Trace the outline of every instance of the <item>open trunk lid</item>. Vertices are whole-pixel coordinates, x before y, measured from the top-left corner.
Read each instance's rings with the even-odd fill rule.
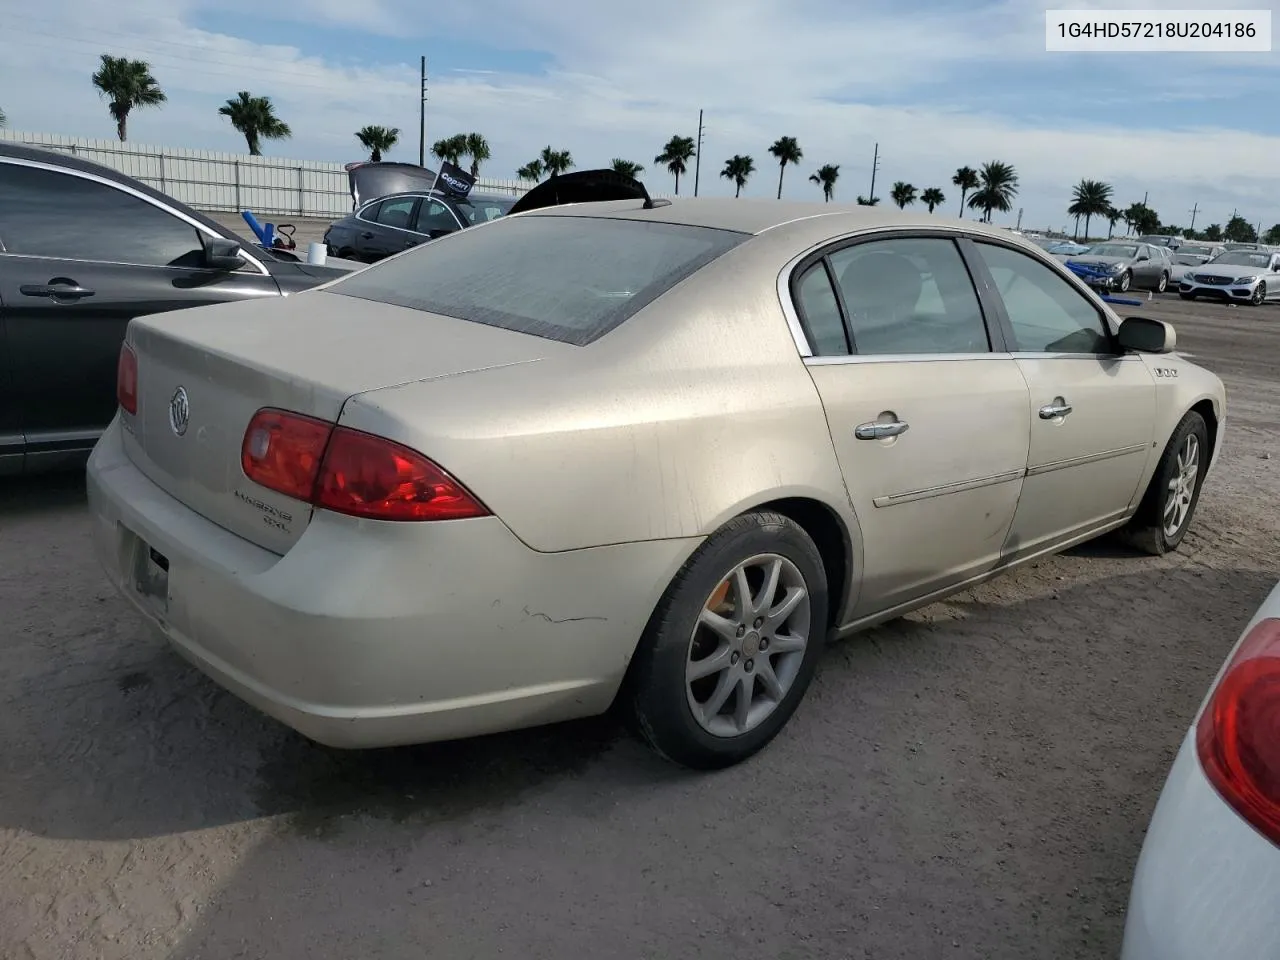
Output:
[[[138,362],[138,404],[136,416],[121,412],[129,457],[148,478],[197,513],[264,548],[283,555],[301,535],[312,517],[310,505],[252,483],[241,470],[241,445],[246,428],[257,410],[270,406],[336,423],[348,397],[379,388],[538,360],[548,351],[564,345],[483,325],[391,305],[314,291],[282,298],[238,302],[135,318],[127,336]]]

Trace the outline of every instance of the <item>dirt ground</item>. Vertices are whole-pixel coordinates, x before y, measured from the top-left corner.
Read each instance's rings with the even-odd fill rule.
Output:
[[[1170,759],[1225,652],[1275,579],[1280,548],[1280,310],[1191,306],[1167,298],[1135,311],[1176,321],[1182,348],[1225,377],[1229,392],[1228,446],[1181,552],[1156,561],[1097,542],[832,647],[806,702],[778,741],[749,764],[710,776],[664,766],[606,718],[462,743],[348,754],[314,746],[224,693],[165,649],[111,592],[91,557],[83,485],[75,476],[0,486],[0,956],[20,960],[554,958],[998,958],[1002,960],[1116,957],[1135,857]]]

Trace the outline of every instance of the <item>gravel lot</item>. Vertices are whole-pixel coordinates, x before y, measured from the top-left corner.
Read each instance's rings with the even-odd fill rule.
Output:
[[[166,650],[110,591],[90,554],[83,484],[76,476],[0,485],[0,957],[62,960],[180,958],[686,958],[1091,958],[1117,955],[1133,864],[1169,760],[1223,655],[1275,578],[1280,541],[1280,310],[1192,306],[1167,298],[1135,311],[1176,321],[1181,348],[1224,376],[1229,392],[1228,447],[1181,552],[1158,561],[1094,543],[835,646],[789,730],[754,762],[716,775],[693,775],[661,764],[606,719],[447,745],[358,754],[319,749],[225,694]]]

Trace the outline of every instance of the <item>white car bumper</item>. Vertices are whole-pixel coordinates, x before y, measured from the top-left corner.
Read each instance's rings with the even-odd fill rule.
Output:
[[[1122,960],[1260,960],[1280,957],[1280,849],[1252,828],[1223,801],[1205,777],[1197,757],[1193,730],[1184,740],[1153,815],[1135,874],[1122,948]]]
[[[1233,302],[1247,302],[1255,296],[1260,281],[1256,277],[1252,283],[1245,284],[1226,277],[1218,277],[1211,283],[1207,278],[1216,276],[1209,272],[1201,270],[1184,274],[1178,285],[1180,295],[1210,298]]]

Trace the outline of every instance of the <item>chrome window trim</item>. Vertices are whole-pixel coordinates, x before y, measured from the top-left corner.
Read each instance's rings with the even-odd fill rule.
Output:
[[[177,209],[154,199],[129,186],[88,172],[76,170],[45,162],[12,157],[0,157],[0,163],[27,167],[79,178],[118,190],[181,220],[205,235],[219,239],[228,239]],[[140,264],[124,261],[82,260],[78,258],[23,255],[52,260],[64,260],[69,262],[108,263],[155,268],[156,264]],[[251,264],[264,276],[272,276],[261,261],[242,247],[241,253],[247,263]],[[193,269],[171,267],[159,265],[161,269]],[[9,252],[8,256],[19,256]]]

